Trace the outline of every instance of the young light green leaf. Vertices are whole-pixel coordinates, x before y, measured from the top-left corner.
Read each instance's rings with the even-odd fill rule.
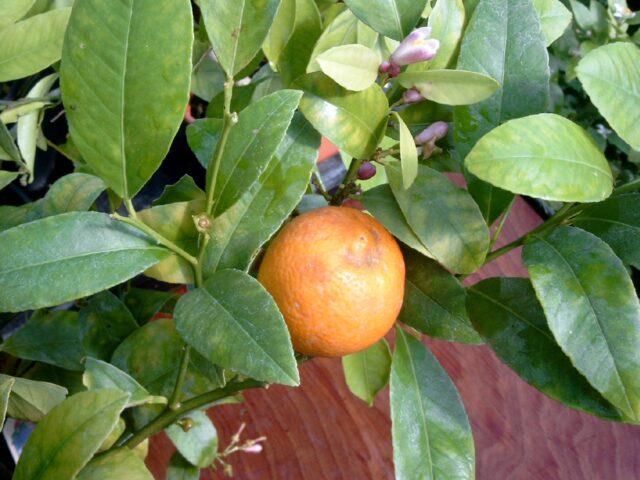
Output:
[[[174,184],[165,186],[162,195],[153,202],[153,206],[163,205],[180,202],[200,201],[204,203],[205,195],[204,191],[199,188],[191,176],[185,174]]]
[[[16,467],[14,480],[58,480],[64,478],[74,478],[89,461],[115,426],[129,395],[117,390],[101,390],[93,392],[83,392],[72,396],[51,410],[49,414],[41,420],[29,438]]]
[[[0,29],[1,29],[21,19],[32,7],[36,0],[4,0],[0,14]]]
[[[0,290],[0,311],[19,311],[56,305],[92,294],[123,282],[169,256],[169,251],[157,245],[134,228],[112,219],[106,214],[90,212],[74,212],[30,222],[0,233],[0,251],[13,253],[0,257],[0,281],[4,288]],[[52,277],[56,279],[55,289],[51,284]]]
[[[593,103],[617,133],[635,150],[640,150],[640,68],[640,49],[631,43],[620,42],[607,45],[595,49],[582,59],[576,69],[577,75]]]
[[[279,0],[262,0],[258,2],[251,0],[201,0],[200,7],[208,35],[217,58],[228,75],[233,76],[245,67],[254,57],[262,45],[272,24],[279,5]]]
[[[106,185],[103,180],[93,175],[82,173],[72,173],[61,178],[52,185],[47,193],[42,207],[44,216],[49,216],[76,211],[88,211],[97,199],[100,194],[106,189]]]
[[[4,188],[10,184],[20,175],[19,172],[13,172],[0,170],[0,190],[4,189]]]
[[[74,5],[62,54],[61,80],[62,94],[72,137],[86,163],[120,196],[133,197],[161,164],[182,121],[189,96],[191,72],[191,54],[193,39],[191,5],[188,0],[130,0],[114,3],[110,0],[85,0]],[[96,23],[95,18],[103,19]]]
[[[331,48],[316,57],[316,60],[323,72],[341,86],[352,91],[361,91],[366,89],[374,83],[377,77],[380,60],[376,53],[369,48],[356,44],[344,45]]]
[[[67,389],[52,383],[37,381],[19,377],[11,377],[6,375],[0,374],[0,382],[5,382],[13,379],[13,383],[7,409],[7,415],[11,418],[36,422],[40,421],[51,409],[63,401],[67,395]]]
[[[418,23],[425,8],[427,0],[345,0],[346,4],[353,13],[377,32],[385,36],[400,41],[410,33]]]
[[[123,448],[95,458],[88,463],[80,472],[76,478],[78,480],[153,480],[153,477],[146,467],[144,462],[134,451],[127,448]]]
[[[166,404],[167,400],[165,397],[152,395],[133,378],[126,373],[114,366],[106,362],[88,356],[85,361],[85,371],[83,375],[83,383],[89,390],[112,389],[117,389],[130,394],[126,407],[132,407],[148,403]]]
[[[400,153],[402,177],[404,189],[408,189],[413,184],[418,173],[418,154],[413,135],[401,117],[397,112],[393,112],[399,126],[400,136]]]
[[[70,370],[82,370],[82,359],[84,355],[80,334],[80,327],[78,313],[73,311],[51,311],[39,310],[32,315],[23,327],[16,331],[4,342],[0,346],[0,350],[11,355],[19,358],[43,362]]]
[[[398,320],[432,337],[454,342],[473,344],[484,343],[471,324],[465,305],[466,299],[465,290],[456,278],[435,262],[414,252],[405,252],[406,278],[404,302]]]
[[[305,92],[300,104],[300,110],[316,129],[333,143],[353,157],[358,158],[365,158],[373,152],[382,138],[386,129],[388,113],[388,101],[381,88],[376,83],[362,92],[350,92],[340,86],[320,72],[317,72],[303,76],[295,84]]]
[[[288,42],[294,30],[296,18],[296,0],[281,0],[274,19],[262,46],[265,55],[269,61],[274,65],[278,65],[280,56]]]
[[[489,76],[479,73],[460,70],[430,70],[421,72],[404,72],[398,76],[398,81],[404,88],[416,88],[424,98],[444,105],[467,105],[480,102],[490,97],[500,88],[500,84]]]
[[[605,199],[611,194],[613,185],[611,170],[607,161],[588,133],[579,126],[563,117],[553,114],[540,114],[507,122],[484,136],[476,145],[465,160],[465,165],[472,174],[493,185],[515,193],[550,200],[572,202],[592,202]]]
[[[575,368],[570,360],[556,343],[548,326],[541,306],[529,281],[523,278],[492,278],[469,287],[467,299],[467,308],[473,324],[502,361],[510,367],[527,382],[547,395],[567,406],[610,419],[619,419],[619,414],[587,381]]]
[[[299,385],[299,376],[291,342],[285,323],[273,299],[253,277],[236,270],[223,270],[212,275],[202,287],[188,293],[178,301],[174,313],[177,329],[185,340],[206,358],[240,374],[268,382]]]
[[[542,32],[546,40],[547,47],[561,36],[570,24],[572,20],[572,14],[560,0],[533,0],[534,6],[540,18]]]
[[[188,418],[191,422],[191,426],[186,432],[179,424],[175,423],[168,427],[165,431],[182,456],[192,464],[202,468],[206,468],[212,464],[217,455],[218,443],[218,435],[215,427],[204,411],[193,411],[186,415],[183,419]]]
[[[4,423],[7,411],[11,390],[15,381],[14,377],[6,377],[4,378],[0,378],[0,432],[4,425]]]
[[[200,468],[190,464],[179,452],[175,452],[170,460],[167,472],[167,480],[200,480]]]
[[[391,355],[389,346],[384,338],[370,347],[360,352],[359,352],[342,357],[342,364],[346,382],[351,392],[372,407],[376,395],[388,384],[391,364]]]
[[[433,257],[450,270],[457,273],[471,273],[482,265],[489,246],[489,231],[478,208],[466,191],[457,187],[444,175],[424,165],[419,166],[417,178],[412,186],[405,190],[402,185],[402,178],[399,165],[395,162],[391,162],[385,167],[392,191],[408,224]]]
[[[465,410],[456,387],[436,359],[423,344],[398,328],[396,346],[393,358],[390,381],[391,389],[390,397],[394,462],[396,479],[450,479],[470,480],[475,478],[475,457],[472,433]]]
[[[0,83],[21,78],[37,73],[60,59],[65,32],[71,10],[70,8],[54,10],[31,17],[27,19],[0,29],[0,45],[4,46],[0,52]]]
[[[634,287],[624,266],[607,245],[595,236],[582,230],[570,227],[559,227],[546,238],[536,237],[524,247],[523,257],[538,297],[544,309],[549,326],[556,340],[575,366],[599,392],[627,417],[637,422],[640,418],[640,314],[640,305]]]

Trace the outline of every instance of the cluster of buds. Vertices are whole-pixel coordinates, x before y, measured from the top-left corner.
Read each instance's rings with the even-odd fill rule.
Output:
[[[438,40],[429,38],[431,34],[431,27],[423,27],[415,30],[408,35],[400,44],[393,53],[388,61],[383,62],[380,67],[380,72],[388,74],[391,78],[396,76],[401,72],[401,67],[412,64],[432,60],[437,54],[440,44]]]
[[[441,121],[439,121],[432,124],[414,138],[416,144],[422,146],[424,158],[428,158],[433,154],[441,151],[435,144],[437,141],[447,136],[448,130],[448,123]]]

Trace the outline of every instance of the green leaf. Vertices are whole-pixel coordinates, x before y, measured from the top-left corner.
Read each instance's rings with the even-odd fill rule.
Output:
[[[19,206],[8,206],[0,205],[0,231],[7,230],[22,224],[36,220],[43,216],[42,207],[45,199],[39,199],[39,200]]]
[[[595,49],[582,59],[576,68],[577,75],[591,100],[615,131],[635,150],[640,150],[640,71],[637,67],[640,63],[640,49],[631,43],[613,43]]]
[[[640,419],[640,319],[640,305],[632,283],[622,263],[605,243],[587,232],[571,227],[559,227],[546,238],[536,237],[524,247],[523,257],[538,297],[544,309],[549,326],[556,340],[575,366],[603,396],[619,409],[624,415],[636,421]]]
[[[484,343],[473,327],[467,314],[465,290],[457,279],[434,261],[412,252],[405,252],[406,277],[404,301],[398,320],[432,337],[454,342],[473,344]]]
[[[148,403],[167,404],[167,398],[160,396],[153,396],[133,378],[126,373],[114,366],[106,362],[88,356],[85,361],[85,371],[83,377],[83,383],[89,390],[112,389],[117,389],[130,394],[126,407],[132,407]]]
[[[66,399],[67,389],[55,384],[46,382],[38,381],[17,377],[11,377],[6,375],[0,374],[0,382],[5,382],[12,379],[13,383],[7,409],[7,415],[12,418],[37,422],[41,420],[51,409]]]
[[[119,416],[127,401],[128,394],[115,390],[103,390],[92,392],[83,392],[72,396],[54,408],[37,426],[29,438],[16,467],[14,480],[57,480],[75,477],[78,473],[89,461],[118,422]]]
[[[174,184],[165,186],[162,195],[153,202],[153,206],[163,205],[180,202],[189,202],[194,200],[199,201],[204,201],[205,194],[196,184],[192,177],[186,174]]]
[[[0,191],[11,183],[20,175],[19,172],[15,172],[5,171],[0,170]]]
[[[180,425],[175,423],[168,427],[165,431],[182,456],[192,464],[202,468],[206,468],[212,464],[217,455],[218,443],[218,436],[214,425],[204,411],[193,411],[181,418],[184,419],[189,419],[192,424],[188,431],[184,431]]]
[[[44,216],[49,216],[76,211],[88,211],[97,199],[100,194],[106,189],[106,184],[99,178],[89,174],[83,173],[72,173],[61,178],[54,183],[50,188],[47,193],[42,207]]]
[[[0,350],[13,356],[24,359],[39,361],[70,370],[82,370],[82,359],[84,355],[80,334],[80,326],[77,312],[71,311],[47,311],[41,310],[34,313],[25,325],[11,335],[4,343],[0,344]]]
[[[108,215],[94,212],[74,212],[47,218],[22,225],[0,233],[0,251],[11,251],[13,255],[3,255],[0,259],[0,282],[4,286],[0,291],[0,311],[19,311],[56,305],[101,291],[127,280],[167,257],[169,252],[153,242],[134,228],[111,219]],[[50,283],[55,277],[55,289]]]
[[[200,469],[197,467],[190,464],[179,452],[175,452],[172,456],[170,460],[167,472],[167,480],[200,480]]]
[[[27,19],[0,29],[0,44],[4,46],[0,52],[0,83],[21,78],[37,73],[60,59],[65,31],[68,22],[71,8],[53,10],[42,14],[33,16]]]
[[[14,384],[15,379],[11,377],[7,377],[3,378],[0,378],[0,432],[4,425],[6,415],[8,407],[11,390]]]
[[[206,118],[197,120],[186,128],[187,139],[189,146],[196,156],[201,165],[206,169],[214,153],[222,131],[222,120],[218,118]]]
[[[560,0],[533,0],[534,6],[540,18],[542,32],[546,40],[547,46],[551,45],[554,41],[561,37],[572,21],[572,14],[563,4]]]
[[[136,320],[138,324],[143,325],[147,323],[173,299],[179,297],[176,293],[169,291],[152,290],[133,287],[125,294],[123,301]]]
[[[301,92],[293,90],[282,90],[259,99],[240,113],[238,122],[231,130],[220,164],[215,191],[215,206],[212,216],[217,217],[237,202],[266,169],[269,162],[285,135],[301,97]],[[212,168],[207,172],[210,177]]]
[[[245,67],[254,57],[259,50],[265,39],[276,14],[279,4],[279,0],[200,0],[200,7],[208,35],[217,58],[227,74],[233,76]]]
[[[374,83],[378,75],[378,68],[380,64],[380,59],[371,49],[361,45],[355,44],[350,45],[344,45],[331,48],[317,56],[316,60],[323,72],[341,86],[352,91],[361,91],[366,89]]]
[[[417,340],[398,328],[396,346],[393,358],[390,383],[391,387],[390,396],[395,473],[397,479],[436,479],[440,478],[471,479],[475,477],[475,454],[471,428],[460,397],[452,381],[429,350]]]
[[[0,29],[1,29],[21,19],[31,8],[35,2],[35,0],[4,0],[2,7],[4,9],[0,13]]]
[[[6,153],[11,160],[18,164],[22,164],[22,161],[20,153],[6,125],[0,120],[0,150]]]
[[[410,188],[417,176],[418,172],[418,154],[413,135],[401,117],[397,112],[393,112],[398,123],[400,135],[400,153],[402,178],[404,190]]]
[[[489,232],[477,206],[465,190],[458,188],[444,175],[424,165],[419,166],[418,175],[413,185],[408,189],[403,189],[400,169],[396,162],[392,162],[387,165],[386,170],[391,188],[408,224],[433,257],[450,270],[456,273],[471,273],[483,264],[489,245]]]
[[[500,88],[499,83],[489,76],[475,72],[460,70],[430,70],[421,72],[404,72],[398,76],[398,82],[406,88],[416,88],[424,98],[444,105],[465,105],[477,103],[490,97]]]
[[[388,101],[381,88],[376,83],[362,92],[350,92],[340,86],[320,72],[315,72],[307,75],[299,79],[295,84],[305,92],[300,104],[300,110],[316,129],[333,143],[353,157],[358,158],[366,158],[373,152],[382,138],[386,129],[388,110]]]
[[[351,392],[372,407],[376,395],[388,384],[391,365],[391,354],[388,344],[384,338],[370,347],[362,351],[342,357],[342,364],[346,382]]]
[[[182,121],[189,96],[191,73],[191,54],[193,39],[191,6],[189,0],[126,0],[115,4],[110,0],[84,0],[75,4],[70,20],[62,56],[61,79],[62,94],[72,137],[83,158],[95,174],[101,177],[120,197],[133,197],[154,173],[167,153],[170,145]]]
[[[401,40],[409,34],[417,24],[425,8],[426,0],[345,0],[345,2],[352,12],[365,23],[379,33],[383,35],[397,40]]]
[[[611,194],[613,183],[611,170],[605,157],[587,132],[573,122],[555,114],[540,114],[507,122],[483,137],[465,159],[465,164],[469,171],[486,182],[514,193],[550,200],[570,202],[592,202],[605,199]]]
[[[299,376],[291,342],[284,320],[273,299],[255,279],[237,270],[223,270],[212,275],[203,286],[188,293],[178,301],[174,313],[177,328],[183,338],[205,357],[237,373],[264,381],[294,386],[299,384]]]
[[[501,189],[481,180],[466,171],[467,190],[472,197],[476,202],[482,214],[488,225],[492,225],[506,209],[515,196],[510,192]]]
[[[133,450],[123,448],[95,458],[88,463],[82,470],[76,478],[78,480],[153,480],[153,477],[146,467],[143,460],[137,456]]]
[[[616,195],[602,202],[588,206],[582,210],[579,216],[571,224],[597,236],[606,242],[623,262],[640,269],[640,193],[630,193],[622,195]]]
[[[556,343],[548,326],[542,309],[528,280],[523,278],[493,278],[481,282],[469,288],[467,300],[467,306],[472,322],[501,360],[511,368],[527,382],[545,394],[567,406],[607,418],[614,419],[620,418],[618,414],[572,365],[571,361]]]
[[[295,208],[308,186],[311,173],[318,155],[320,136],[298,112],[294,118],[284,138],[258,182],[254,183],[232,207],[214,220],[211,232],[211,241],[208,242],[203,264],[203,273],[211,274],[218,270],[232,268],[243,270],[247,269],[261,247],[279,228]]]
[[[275,65],[279,64],[279,59],[282,52],[289,41],[294,29],[296,17],[296,0],[281,0],[275,16],[267,35],[262,46],[265,55],[270,62]]]

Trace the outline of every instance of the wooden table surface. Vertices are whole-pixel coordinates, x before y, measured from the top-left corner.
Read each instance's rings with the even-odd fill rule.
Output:
[[[630,480],[640,478],[640,428],[608,422],[568,409],[541,394],[502,364],[488,348],[428,340],[426,342],[451,376],[460,391],[471,422],[475,439],[478,480]],[[247,422],[246,437],[252,438],[264,435],[269,437],[261,454],[240,453],[230,458],[236,477],[243,480],[303,479],[308,480],[343,479],[348,480],[393,479],[388,389],[380,394],[372,409],[349,393],[344,380],[339,359],[316,359],[301,366],[302,387],[296,388],[274,386],[266,390],[246,392],[244,404],[217,407],[209,412],[219,431],[223,447],[242,422]],[[498,245],[511,241],[540,223],[540,219],[524,201],[518,199]],[[497,275],[522,276],[526,274],[520,259],[520,250],[516,250],[487,266],[469,282]],[[162,479],[174,447],[162,433],[152,440],[147,462],[156,479]],[[203,472],[202,479],[224,478],[223,474]]]

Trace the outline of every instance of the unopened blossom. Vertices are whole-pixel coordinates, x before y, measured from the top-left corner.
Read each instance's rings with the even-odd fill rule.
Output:
[[[439,147],[435,146],[435,142],[445,137],[446,137],[449,128],[446,122],[439,121],[432,124],[415,137],[415,141],[417,145],[421,145],[423,148],[423,154],[425,158],[427,158],[437,151]]]
[[[408,35],[400,44],[391,56],[390,61],[391,65],[399,67],[407,65],[431,60],[435,57],[438,51],[440,44],[437,39],[430,39],[431,31],[431,27],[423,27],[415,30]]]
[[[425,98],[421,95],[419,91],[415,89],[410,89],[406,91],[405,91],[403,95],[403,101],[405,104],[409,104],[421,102],[425,100]]]
[[[357,174],[358,179],[363,180],[367,180],[375,176],[376,172],[376,167],[370,162],[364,162],[359,168]]]

